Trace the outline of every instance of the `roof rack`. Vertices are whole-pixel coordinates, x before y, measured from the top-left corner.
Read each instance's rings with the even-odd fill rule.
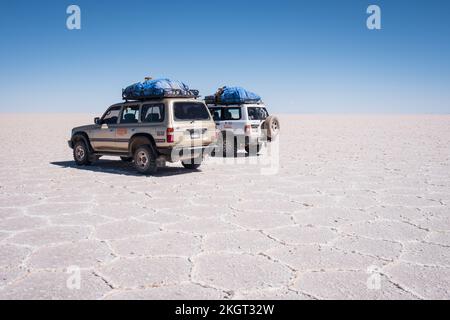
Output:
[[[143,91],[139,96],[133,95],[127,96],[124,89],[122,91],[122,96],[123,100],[128,101],[138,101],[153,100],[157,100],[167,98],[196,98],[200,97],[199,90],[192,90],[170,89],[158,89],[150,94],[145,94]]]
[[[256,100],[256,99],[251,100],[239,101],[227,102],[223,102],[217,99],[216,100],[216,96],[205,96],[204,100],[207,105],[224,105],[222,106],[237,105],[256,104],[261,104],[263,103],[261,99]]]

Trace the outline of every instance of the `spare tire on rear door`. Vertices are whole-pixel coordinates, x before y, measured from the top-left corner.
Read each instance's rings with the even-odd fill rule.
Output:
[[[278,118],[275,116],[269,116],[264,122],[261,128],[266,130],[267,138],[271,140],[276,138],[278,136],[280,129],[280,124]]]

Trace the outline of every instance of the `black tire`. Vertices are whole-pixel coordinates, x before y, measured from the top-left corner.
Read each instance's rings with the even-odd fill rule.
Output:
[[[251,147],[248,145],[245,146],[245,150],[247,153],[248,154],[254,155],[254,154],[258,154],[260,151],[262,147],[261,143],[260,145],[259,143],[257,146],[256,144],[256,149],[253,146]],[[255,152],[256,150],[256,153]]]
[[[280,129],[280,123],[277,117],[275,116],[269,116],[264,122],[262,126],[262,128],[266,130],[266,133],[268,140],[273,140],[278,136]]]
[[[91,154],[90,150],[86,144],[83,140],[79,140],[74,144],[73,151],[73,157],[77,165],[81,166],[90,165],[94,160],[95,156]]]
[[[120,159],[124,162],[131,162],[133,161],[133,157],[125,157],[121,156]]]
[[[148,145],[138,146],[135,151],[133,157],[134,161],[134,165],[136,169],[139,173],[146,174],[153,174],[157,172],[157,164],[156,160],[157,156],[153,148]]]
[[[203,160],[202,156],[197,158],[194,158],[187,160],[182,161],[182,164],[184,168],[191,170],[196,170],[200,167]]]

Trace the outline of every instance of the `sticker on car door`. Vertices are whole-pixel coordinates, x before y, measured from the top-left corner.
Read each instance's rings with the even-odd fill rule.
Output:
[[[116,131],[116,133],[118,136],[122,136],[127,134],[127,128],[118,128]]]

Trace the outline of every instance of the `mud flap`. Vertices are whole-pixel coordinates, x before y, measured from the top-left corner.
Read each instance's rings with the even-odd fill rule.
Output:
[[[166,167],[166,158],[164,156],[160,155],[156,160],[156,164],[158,168],[161,167],[161,168]]]

